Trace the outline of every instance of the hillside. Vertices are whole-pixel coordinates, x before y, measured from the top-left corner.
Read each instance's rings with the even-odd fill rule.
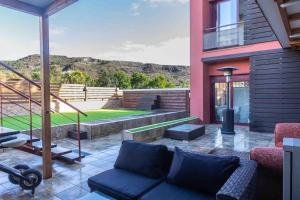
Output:
[[[189,66],[164,65],[145,63],[134,62],[124,61],[113,61],[96,59],[88,57],[70,57],[54,55],[50,57],[51,69],[57,71],[57,73],[66,72],[72,70],[79,70],[85,72],[93,78],[91,79],[97,79],[99,73],[104,70],[113,71],[122,70],[128,74],[132,74],[134,72],[142,72],[149,75],[160,74],[164,75],[174,82],[175,85],[179,85],[183,83],[189,83],[190,70]],[[25,73],[30,72],[36,71],[40,71],[40,59],[39,55],[31,55],[24,58],[14,61],[7,62],[12,65],[19,70]]]

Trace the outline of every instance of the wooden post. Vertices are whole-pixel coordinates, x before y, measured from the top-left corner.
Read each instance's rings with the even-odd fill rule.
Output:
[[[40,16],[40,45],[41,67],[41,75],[42,83],[41,87],[42,95],[41,102],[42,100],[42,133],[43,155],[43,179],[47,179],[52,177],[52,168],[51,161],[52,163],[51,148],[51,129],[50,106],[50,81],[49,77],[50,77],[49,54],[49,20],[47,15]]]

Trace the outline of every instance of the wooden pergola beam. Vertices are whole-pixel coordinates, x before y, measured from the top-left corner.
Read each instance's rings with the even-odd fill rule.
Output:
[[[35,4],[24,3],[24,2],[17,0],[0,0],[0,6],[2,6],[34,15],[39,16],[40,22],[40,46],[41,68],[41,75],[42,83],[41,87],[42,95],[42,126],[43,162],[43,178],[47,179],[52,177],[52,164],[51,141],[51,133],[50,98],[50,63],[49,59],[50,55],[49,50],[49,16],[50,16],[70,5],[74,3],[79,0],[56,0],[51,4],[46,7],[40,7],[34,6]]]
[[[41,8],[22,2],[18,0],[0,0],[0,6],[2,6],[13,9],[24,12],[30,14],[38,16],[41,16],[43,12],[43,10]]]
[[[41,87],[42,95],[41,101],[42,99],[42,137],[43,153],[42,151],[43,157],[43,177],[46,179],[52,177],[52,165],[51,142],[51,123],[50,100],[50,71],[49,56],[50,58],[49,51],[49,20],[47,15],[42,15],[40,18],[40,49],[41,67],[42,83]]]
[[[46,15],[50,16],[65,8],[79,0],[55,0],[52,4],[51,3],[45,11],[44,10],[44,15]]]

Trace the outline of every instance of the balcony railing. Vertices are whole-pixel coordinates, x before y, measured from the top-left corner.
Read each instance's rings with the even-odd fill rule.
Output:
[[[238,23],[222,26],[210,28],[205,29],[204,34],[204,40],[203,44],[204,46],[204,50],[208,50],[221,48],[244,45],[244,22],[240,22]]]

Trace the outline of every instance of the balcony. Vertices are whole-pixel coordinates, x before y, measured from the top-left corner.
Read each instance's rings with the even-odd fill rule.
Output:
[[[204,29],[204,41],[203,45],[204,50],[209,50],[223,48],[235,46],[239,46],[244,45],[244,22],[240,22],[238,23],[222,26]]]

